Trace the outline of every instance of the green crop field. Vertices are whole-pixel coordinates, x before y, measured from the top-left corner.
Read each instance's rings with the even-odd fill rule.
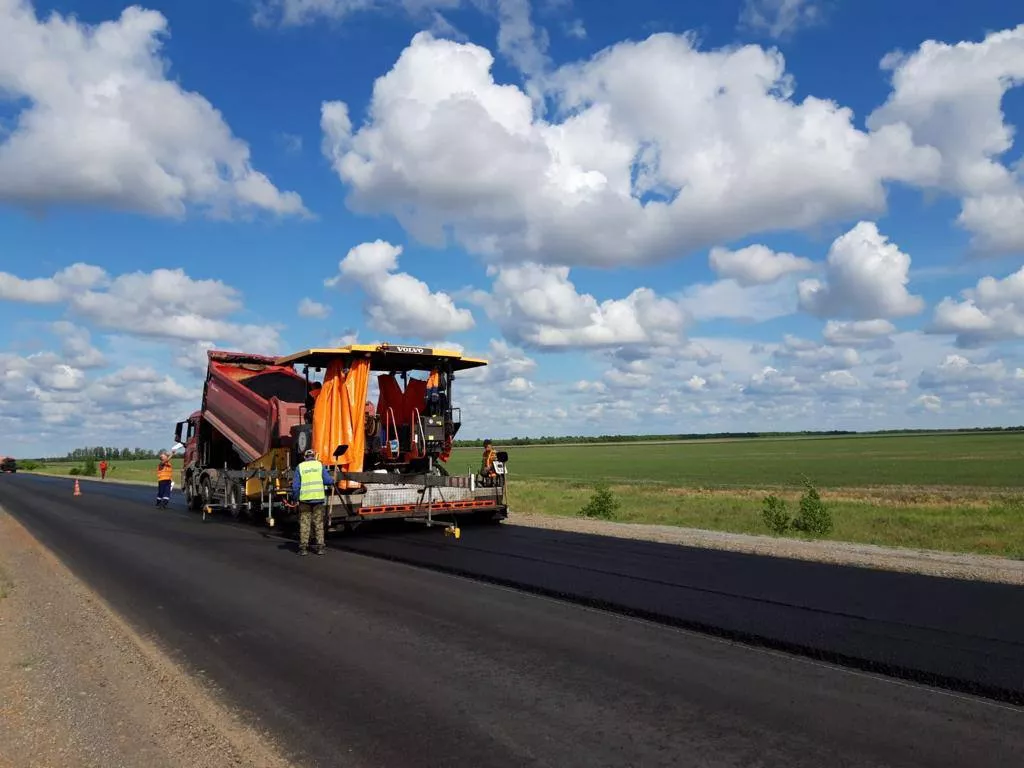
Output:
[[[112,480],[132,482],[145,482],[152,481],[156,486],[156,468],[158,461],[154,460],[114,460],[109,462],[107,477]],[[44,474],[57,475],[69,475],[74,467],[82,470],[83,462],[62,462],[47,462],[41,467],[33,471]],[[175,460],[175,468],[180,470],[181,462],[180,458]],[[97,468],[97,479],[100,473]]]
[[[734,440],[652,443],[528,446],[509,449],[509,472],[521,479],[616,483],[722,489],[757,489],[799,486],[803,474],[823,488],[886,486],[959,486],[999,488],[1024,487],[1024,433],[942,434],[938,435],[738,439]],[[448,463],[453,473],[480,466],[480,449],[458,449]]]
[[[578,513],[591,496],[597,483],[606,482],[620,505],[614,519],[634,523],[654,523],[746,533],[768,533],[761,517],[762,498],[769,492],[784,498],[795,512],[804,475],[817,485],[833,516],[834,528],[827,538],[856,542],[982,553],[1024,558],[1024,433],[963,433],[918,435],[768,438],[653,443],[523,446],[509,449],[510,505],[514,511],[570,516]],[[112,462],[109,480],[155,483],[156,460]],[[477,448],[456,448],[447,467],[453,475],[478,470],[482,451]],[[66,475],[76,463],[48,464],[40,471]]]
[[[653,443],[530,446],[509,449],[510,508],[566,516],[578,515],[600,481],[609,484],[620,506],[613,519],[623,522],[663,524],[753,534],[769,533],[761,517],[762,499],[770,492],[786,500],[792,514],[797,510],[804,476],[817,485],[835,523],[829,539],[862,543],[990,554],[1024,559],[1024,433],[967,433],[881,436],[772,438]],[[448,465],[453,473],[480,466],[480,449],[457,450]]]

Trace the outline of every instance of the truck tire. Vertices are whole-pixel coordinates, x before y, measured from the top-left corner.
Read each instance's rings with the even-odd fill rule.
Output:
[[[240,507],[244,502],[244,498],[241,487],[237,483],[231,482],[228,487],[226,503],[229,508],[229,514],[234,519],[239,519],[240,517],[247,516],[246,511]]]
[[[212,483],[208,474],[203,474],[200,479],[199,486],[200,505],[203,506],[213,503]]]
[[[198,488],[197,488],[193,478],[189,477],[185,481],[183,489],[187,506],[190,511],[198,511],[202,508],[203,500]]]

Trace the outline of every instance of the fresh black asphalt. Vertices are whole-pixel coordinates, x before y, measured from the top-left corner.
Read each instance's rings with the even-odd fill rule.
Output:
[[[506,584],[766,646],[1020,704],[1024,703],[1024,587],[958,580],[666,544],[502,525],[499,529],[469,530],[460,544],[438,536],[380,534],[355,538],[345,545],[357,551]]]
[[[439,571],[441,567],[675,620],[808,645],[875,653],[892,663],[923,656],[942,677],[974,676],[1007,691],[1020,690],[1024,637],[1022,589],[915,577],[547,532],[510,526],[465,529],[459,542],[432,531],[374,533],[341,539],[325,558],[295,557],[292,542],[271,530],[206,521],[183,510],[179,494],[168,511],[152,507],[152,489],[82,481],[82,497],[71,496],[71,482],[18,475],[0,477],[0,503],[131,622],[284,743],[299,764],[323,766],[602,766],[606,765],[965,766],[1024,764],[1024,711],[1018,707],[856,671]]]

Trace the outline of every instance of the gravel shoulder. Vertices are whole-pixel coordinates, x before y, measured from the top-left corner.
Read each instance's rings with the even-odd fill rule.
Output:
[[[9,515],[0,508],[0,768],[111,766],[202,766],[212,768],[247,766],[282,768],[289,765],[266,737],[252,730],[170,660],[154,644],[138,635]]]
[[[508,519],[509,524],[705,548],[711,548],[747,553],[921,574],[933,576],[1024,585],[1024,561],[990,556],[895,548],[830,541],[814,541],[720,532],[671,526],[648,525],[576,518],[560,517],[512,511]]]

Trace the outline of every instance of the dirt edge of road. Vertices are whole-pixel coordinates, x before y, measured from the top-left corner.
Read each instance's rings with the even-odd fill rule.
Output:
[[[182,669],[154,643],[141,636],[8,513],[0,507],[0,570],[5,576],[5,596],[0,597],[0,767],[53,766],[180,766],[285,768],[291,765],[267,736],[257,732]]]
[[[672,526],[647,525],[551,516],[520,512],[511,512],[507,523],[521,526],[616,537],[703,548],[712,548],[744,553],[903,572],[932,576],[1018,585],[1024,585],[1024,562],[1000,557],[925,550],[902,549],[827,540],[815,541],[721,532]]]
[[[812,541],[789,538],[723,532],[674,526],[616,522],[512,511],[507,522],[513,525],[606,536],[767,556],[919,574],[932,576],[1024,586],[1024,560],[974,554],[900,548],[828,540]],[[148,484],[139,481],[119,480],[114,483],[143,486]],[[80,478],[95,482],[112,482],[91,478]],[[59,476],[39,474],[48,477]]]

